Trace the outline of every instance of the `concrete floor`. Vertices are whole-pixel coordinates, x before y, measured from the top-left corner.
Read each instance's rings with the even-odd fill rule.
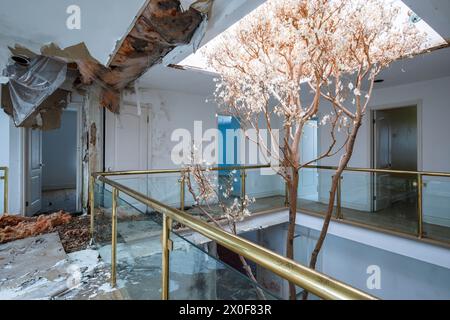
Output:
[[[127,212],[127,215],[121,214],[118,223],[118,287],[114,288],[109,287],[111,250],[110,243],[99,244],[96,250],[89,250],[68,255],[64,252],[57,233],[13,242],[0,247],[0,298],[7,299],[74,299],[78,300],[91,299],[160,299],[161,291],[161,245],[160,240],[161,226],[154,216]],[[214,254],[208,254],[205,247],[201,249],[178,235],[173,235],[174,248],[170,256],[170,295],[172,299],[195,299],[218,300],[225,299],[238,300],[257,299],[255,288],[248,278],[214,258]],[[374,213],[343,208],[343,219],[377,227],[414,234],[417,226],[414,204],[399,203],[390,208]],[[283,196],[258,198],[251,208],[253,214],[285,208]],[[443,241],[450,241],[450,229],[432,225],[425,225],[425,233]],[[299,210],[307,211],[324,212],[327,205],[315,201],[299,199]],[[70,282],[78,279],[80,285],[72,288]],[[198,215],[198,207],[187,211]],[[218,208],[211,207],[210,211],[220,214]],[[268,300],[277,298],[266,293]]]
[[[108,299],[120,298],[120,293],[103,286],[109,279],[109,271],[98,258],[98,252],[94,250],[87,250],[66,254],[57,233],[53,233],[16,241],[0,245],[0,300],[39,300],[70,299],[74,297],[85,297]]]
[[[41,213],[51,213],[56,212],[62,210],[69,213],[73,213],[76,212],[76,189],[63,189],[59,190],[44,190],[42,193],[42,208]]]
[[[159,214],[142,214],[136,211],[129,211],[125,214],[126,208],[119,207],[118,213],[118,245],[117,250],[118,272],[117,276],[118,282],[118,289],[124,299],[144,300],[149,299],[161,299],[161,257],[162,251],[160,238],[162,230],[161,224],[158,220]],[[189,300],[193,299],[216,300],[228,299],[253,300],[257,299],[256,291],[253,283],[245,276],[215,258],[197,246],[176,234],[172,234],[173,250],[170,255],[170,299],[180,299]],[[108,265],[111,260],[111,245],[109,241],[98,242],[97,249],[102,260]],[[77,296],[76,299],[85,299],[92,292],[88,291]],[[268,293],[266,295],[268,299],[277,299]]]
[[[53,233],[0,245],[0,300],[161,300],[161,265],[162,259],[160,237],[152,235],[146,238],[120,237],[123,242],[119,244],[118,257],[117,288],[110,287],[111,266],[109,262],[111,250],[110,246],[100,247],[98,251],[90,249],[69,254],[65,253],[57,233]],[[174,249],[170,255],[170,299],[181,300],[258,300],[255,285],[246,277],[235,270],[225,265],[203,251],[177,236],[173,235]],[[277,299],[266,292],[266,299]]]
[[[123,214],[119,207],[118,236],[118,291],[122,299],[160,299],[161,267],[161,246],[160,242],[161,226],[157,219],[158,214],[143,215],[137,212],[129,212],[130,207],[125,207]],[[246,277],[225,265],[181,237],[175,235],[171,238],[174,242],[174,249],[171,254],[170,296],[174,299],[255,299],[255,289]],[[412,234],[416,232],[417,224],[415,204],[399,203],[387,209],[374,213],[342,208],[343,216],[346,220],[386,229]],[[274,196],[257,199],[250,209],[255,214],[285,209],[283,196]],[[450,228],[429,225],[425,225],[425,231],[434,237],[440,236],[442,241],[450,241]],[[299,199],[298,209],[304,211],[325,212],[326,205],[315,201]],[[110,243],[106,242],[97,249],[103,261],[108,264],[111,258],[111,248]],[[210,206],[207,211],[215,216],[221,216],[222,212],[218,206]],[[185,210],[191,214],[199,216],[201,211],[196,207]],[[89,298],[89,291],[75,298],[82,299]]]

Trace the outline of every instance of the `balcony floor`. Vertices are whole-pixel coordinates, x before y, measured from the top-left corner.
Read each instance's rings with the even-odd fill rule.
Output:
[[[416,236],[418,227],[417,220],[417,207],[415,203],[411,202],[399,202],[385,209],[375,212],[371,212],[347,208],[342,208],[342,214],[345,221],[366,225],[380,229],[407,234],[412,236]],[[285,200],[284,196],[272,196],[270,197],[257,198],[255,203],[250,206],[250,211],[254,214],[258,214],[272,211],[278,209],[285,208],[284,204]],[[424,235],[427,238],[446,243],[450,243],[450,228],[433,224],[423,223]],[[316,201],[302,199],[298,199],[297,209],[305,213],[318,214],[324,214],[327,208],[327,204]],[[222,215],[221,209],[216,205],[203,208],[214,217],[218,217]],[[186,211],[196,215],[201,215],[201,209],[194,207]]]
[[[345,221],[353,222],[391,231],[405,233],[414,236],[418,235],[417,210],[416,204],[402,202],[385,209],[375,212],[370,212],[346,208],[342,208],[342,214]],[[424,223],[423,225],[424,233],[424,237],[443,242],[450,243],[450,228],[434,224]],[[326,204],[314,201],[299,199],[298,205],[298,209],[306,213],[324,213],[327,208]]]

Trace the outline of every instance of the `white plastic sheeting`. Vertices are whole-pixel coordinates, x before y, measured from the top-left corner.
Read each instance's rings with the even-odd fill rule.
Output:
[[[15,125],[19,126],[32,115],[37,108],[65,82],[67,71],[67,67],[66,63],[47,57],[39,56],[32,60],[29,66],[23,66],[16,63],[8,65],[4,72],[4,76],[9,77],[9,90],[13,107],[13,116]]]

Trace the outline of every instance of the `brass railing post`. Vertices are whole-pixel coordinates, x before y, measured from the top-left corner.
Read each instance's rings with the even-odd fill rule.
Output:
[[[162,275],[162,298],[169,298],[169,253],[174,246],[170,240],[171,219],[217,243],[239,255],[244,257],[290,282],[292,282],[319,297],[325,299],[375,299],[374,297],[325,275],[319,273],[296,262],[264,248],[238,236],[232,234],[205,221],[196,218],[191,215],[164,204],[117,182],[109,179],[100,175],[98,179],[102,182],[120,191],[121,194],[127,195],[151,208],[163,215],[162,246],[163,244]]]
[[[170,238],[170,236],[172,225],[172,219],[165,214],[163,214],[163,225],[161,241],[162,243],[162,276],[161,274],[162,282],[162,289],[161,300],[169,300],[170,278],[170,252],[173,248],[173,244]]]
[[[185,178],[183,174],[182,175],[179,181],[180,183],[180,209],[181,211],[185,211]]]
[[[95,179],[93,175],[91,175],[89,179],[89,201],[90,221],[90,230],[91,240],[95,239],[94,238],[95,223],[94,219],[95,211],[95,194],[94,190],[95,186]]]
[[[246,194],[246,171],[247,170],[243,169],[241,171],[241,201],[242,207],[245,200]]]
[[[9,205],[8,203],[9,189],[8,191],[9,181],[9,169],[10,168],[6,167],[4,169],[4,214],[8,214]]]
[[[111,260],[111,286],[116,288],[117,280],[117,225],[117,208],[118,190],[114,187],[113,186],[112,193],[112,233]]]
[[[423,178],[422,174],[419,173],[417,176],[418,190],[418,197],[417,201],[418,205],[418,235],[419,239],[423,239]]]

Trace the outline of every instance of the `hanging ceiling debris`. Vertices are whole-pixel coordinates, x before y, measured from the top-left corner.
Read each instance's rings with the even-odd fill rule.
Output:
[[[67,64],[61,61],[52,58],[41,56],[35,56],[29,60],[20,55],[15,55],[14,62],[9,64],[4,71],[3,75],[9,78],[8,90],[3,95],[5,102],[1,105],[6,106],[8,113],[12,114],[16,126],[21,126],[28,120],[33,118],[33,126],[43,127],[43,118],[54,110],[65,107],[64,101],[53,101],[55,91],[64,84],[67,74]],[[50,101],[55,102],[55,104],[48,105],[48,112],[41,112]]]
[[[104,76],[105,81],[113,90],[105,90],[102,99],[102,105],[117,114],[120,100],[119,92],[129,84],[137,79],[152,66],[161,62],[163,57],[179,45],[189,44],[195,32],[205,18],[210,8],[211,0],[194,1],[187,10],[183,10],[179,0],[150,0],[136,21],[135,25],[121,43],[110,62],[109,71]],[[91,65],[80,66],[80,73],[86,68],[89,73],[92,69]]]
[[[5,71],[5,75],[10,78],[8,93],[3,94],[3,105],[6,113],[14,117],[16,126],[35,127],[46,129],[59,128],[60,113],[64,107],[58,102],[63,90],[56,91],[66,78],[66,65],[72,65],[78,69],[79,75],[74,84],[75,88],[96,83],[102,88],[100,104],[114,113],[120,113],[120,92],[136,80],[152,66],[161,62],[164,57],[177,46],[189,44],[200,25],[207,20],[208,14],[211,8],[212,0],[183,1],[175,0],[148,0],[145,6],[137,17],[134,24],[127,35],[119,43],[107,67],[103,65],[91,56],[88,49],[84,43],[62,49],[52,43],[41,48],[40,55],[18,45],[10,49],[14,63],[10,67],[14,72]],[[34,99],[27,103],[17,98],[14,87],[21,86],[16,83],[13,75],[17,74],[16,70],[22,70],[20,75],[34,73],[39,79],[36,69],[42,70],[42,66],[54,66],[61,65],[60,73],[52,69],[53,82],[46,83],[48,90],[43,93],[35,91]],[[54,99],[46,100],[56,92],[56,103]],[[28,59],[32,64],[27,64]]]
[[[16,126],[44,130],[44,131],[58,129],[61,124],[61,118],[63,110],[67,107],[68,101],[70,96],[70,92],[62,89],[58,89],[44,100],[41,104],[34,109],[32,109],[25,119],[18,125],[16,124],[15,111],[14,105],[11,98],[10,91],[7,85],[2,85],[1,88],[1,98],[2,107],[6,113],[14,119]]]

